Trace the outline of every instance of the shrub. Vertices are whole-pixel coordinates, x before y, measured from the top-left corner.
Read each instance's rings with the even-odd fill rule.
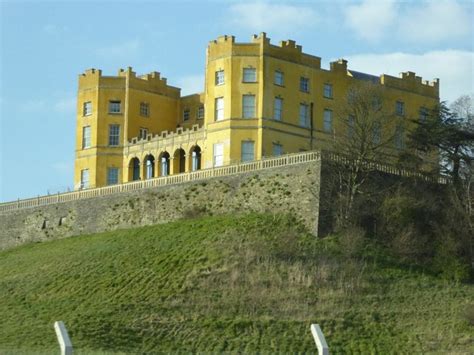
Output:
[[[357,227],[349,227],[341,233],[340,243],[341,245],[341,251],[345,257],[356,257],[361,256],[362,252],[366,245],[365,231],[361,228]]]
[[[433,269],[444,279],[458,283],[469,279],[469,267],[460,256],[460,244],[458,240],[449,233],[445,233],[443,236],[439,234],[436,253],[433,259]]]

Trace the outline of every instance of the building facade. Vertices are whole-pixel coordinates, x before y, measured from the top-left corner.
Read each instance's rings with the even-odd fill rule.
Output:
[[[412,72],[402,73],[399,78],[386,75],[375,76],[350,70],[345,59],[332,62],[329,69],[321,69],[321,58],[304,53],[301,46],[290,39],[274,46],[263,32],[248,43],[236,43],[234,36],[222,36],[208,44],[204,92],[181,97],[180,89],[167,84],[167,80],[155,72],[139,77],[131,68],[120,70],[117,76],[103,76],[100,70],[90,69],[79,76],[76,136],[75,189],[104,186],[254,160],[272,156],[324,147],[338,131],[339,121],[334,113],[347,97],[350,88],[356,84],[367,81],[384,88],[384,102],[402,121],[425,115],[427,110],[439,103],[439,81],[426,82]]]

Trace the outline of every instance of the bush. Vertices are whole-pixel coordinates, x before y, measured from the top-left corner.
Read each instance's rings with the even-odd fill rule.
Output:
[[[469,279],[469,266],[465,263],[463,259],[459,257],[460,253],[460,243],[450,233],[445,233],[444,236],[439,236],[435,255],[433,259],[433,269],[444,279],[458,283]]]
[[[352,258],[361,256],[367,242],[365,236],[365,232],[362,228],[356,227],[349,227],[341,233],[340,241],[341,251],[344,256]]]

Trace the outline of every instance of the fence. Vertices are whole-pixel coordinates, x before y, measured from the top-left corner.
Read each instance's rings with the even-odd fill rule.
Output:
[[[192,172],[131,182],[110,186],[82,190],[19,200],[11,202],[0,203],[0,213],[9,211],[83,199],[104,196],[123,192],[127,192],[156,187],[177,184],[216,177],[227,176],[242,173],[315,161],[322,159],[320,150],[305,152],[289,154],[277,157],[267,158],[256,161],[200,170]],[[364,167],[368,169],[380,171],[385,173],[407,177],[416,177],[428,181],[444,184],[448,182],[446,178],[440,177],[435,178],[424,175],[419,172],[400,169],[392,165],[375,162],[365,162]],[[330,152],[324,152],[322,158],[344,164],[350,164],[351,161],[347,158]]]
[[[109,195],[123,192],[127,192],[156,187],[171,185],[217,177],[227,176],[241,173],[254,171],[315,161],[319,160],[321,156],[319,151],[311,151],[309,152],[297,153],[250,162],[231,165],[200,170],[192,172],[125,183],[116,185],[97,188],[86,189],[67,193],[59,193],[54,195],[40,196],[33,198],[19,200],[0,204],[0,213],[5,212],[22,209],[78,200]]]
[[[449,182],[448,178],[441,176],[435,176],[424,174],[419,171],[413,171],[400,168],[393,165],[380,163],[375,161],[363,161],[362,167],[367,170],[378,171],[383,172],[389,174],[396,175],[404,177],[415,177],[427,181],[440,184],[446,184]],[[346,165],[350,165],[354,161],[349,158],[332,152],[325,151],[322,155],[322,158]]]

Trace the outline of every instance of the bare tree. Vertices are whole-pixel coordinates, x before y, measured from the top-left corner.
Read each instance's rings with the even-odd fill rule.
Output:
[[[384,87],[368,82],[350,87],[347,97],[336,110],[335,115],[337,119],[336,129],[329,149],[336,153],[341,159],[333,165],[334,178],[336,185],[338,205],[337,218],[338,227],[347,226],[353,220],[354,204],[356,198],[363,193],[363,188],[366,183],[367,179],[374,167],[370,162],[386,162],[388,158],[394,161],[395,143],[402,149],[405,129],[402,120],[396,116],[392,105],[385,103]]]

